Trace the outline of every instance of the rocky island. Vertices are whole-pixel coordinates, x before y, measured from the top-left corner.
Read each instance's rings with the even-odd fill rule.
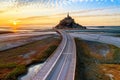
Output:
[[[60,29],[66,29],[71,28],[74,29],[72,28],[77,29],[85,29],[87,28],[75,22],[73,18],[70,16],[69,17],[69,12],[67,15],[67,17],[66,17],[62,20],[61,20],[57,26],[54,27]]]

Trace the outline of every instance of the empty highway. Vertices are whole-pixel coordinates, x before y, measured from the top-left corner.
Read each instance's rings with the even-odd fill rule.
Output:
[[[70,35],[63,31],[59,31],[62,36],[62,41],[61,43],[54,53],[54,55],[50,56],[50,57],[46,62],[45,64],[40,70],[31,80],[74,80],[75,73],[76,61],[76,48],[75,43],[73,37],[70,36]]]

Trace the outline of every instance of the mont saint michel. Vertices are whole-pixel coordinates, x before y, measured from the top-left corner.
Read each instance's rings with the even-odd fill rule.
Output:
[[[120,0],[0,0],[0,58],[0,80],[120,80]]]
[[[69,12],[67,15],[67,17],[66,17],[59,22],[59,24],[54,28],[63,29],[74,28],[81,29],[85,29],[87,28],[75,22],[73,18],[69,15]]]

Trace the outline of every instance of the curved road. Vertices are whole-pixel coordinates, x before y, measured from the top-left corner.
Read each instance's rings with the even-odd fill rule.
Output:
[[[55,52],[54,55],[53,55],[47,60],[45,64],[41,69],[34,77],[34,78],[30,80],[74,80],[75,73],[76,61],[76,48],[75,43],[73,37],[72,37],[68,34],[63,31],[59,31],[62,36],[63,40],[62,38],[62,41],[60,45]]]

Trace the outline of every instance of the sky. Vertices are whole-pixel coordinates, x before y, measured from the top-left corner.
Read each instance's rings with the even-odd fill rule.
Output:
[[[75,20],[76,22],[84,26],[120,26],[120,0],[0,0],[0,27],[5,27],[20,28],[24,27],[35,28],[33,27],[42,28],[49,28],[53,27],[59,23],[59,21],[65,17],[69,11],[71,17],[72,16]]]

